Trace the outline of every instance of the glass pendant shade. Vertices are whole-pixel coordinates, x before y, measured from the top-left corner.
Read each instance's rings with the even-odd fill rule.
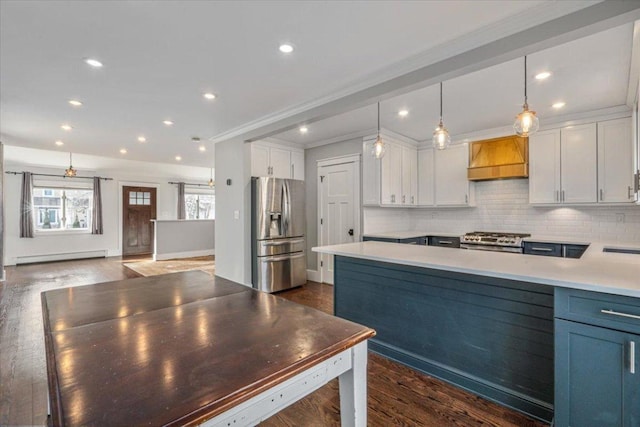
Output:
[[[433,134],[433,146],[439,150],[443,150],[449,147],[451,143],[451,138],[447,129],[446,129],[441,121],[438,126],[435,130]]]
[[[377,159],[381,159],[384,155],[386,151],[386,145],[383,141],[380,134],[380,104],[378,101],[377,106],[377,138],[372,146],[370,154]]]
[[[212,176],[213,170],[212,168],[211,171],[210,180],[208,181],[208,185],[209,187],[213,187],[215,184],[215,183]]]
[[[525,55],[524,60],[524,98],[523,111],[517,115],[513,127],[516,134],[523,137],[527,137],[536,133],[539,127],[539,120],[535,111],[529,110],[527,99],[527,58]]]
[[[77,174],[77,170],[74,169],[72,165],[72,156],[70,152],[70,164],[69,168],[65,169],[65,176],[70,177],[75,177]]]

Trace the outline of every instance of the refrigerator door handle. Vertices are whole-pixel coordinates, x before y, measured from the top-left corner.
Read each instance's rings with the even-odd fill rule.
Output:
[[[266,242],[262,244],[265,246],[275,246],[290,245],[294,244],[303,243],[305,239],[298,239],[296,240],[290,240],[274,242]]]
[[[289,235],[289,229],[291,210],[291,204],[289,186],[288,181],[284,179],[282,189],[282,222],[283,228],[282,233],[285,237]]]
[[[305,256],[305,254],[303,253],[299,253],[297,254],[286,255],[280,256],[274,256],[264,257],[260,258],[261,262],[278,262],[283,261],[300,258]]]

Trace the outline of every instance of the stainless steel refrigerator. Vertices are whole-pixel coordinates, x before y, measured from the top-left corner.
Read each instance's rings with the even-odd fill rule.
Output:
[[[252,177],[252,279],[253,287],[264,292],[275,292],[306,284],[305,225],[305,196],[304,181],[266,177]]]

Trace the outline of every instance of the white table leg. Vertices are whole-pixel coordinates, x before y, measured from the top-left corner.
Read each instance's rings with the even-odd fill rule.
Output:
[[[340,407],[341,409],[341,423],[342,427],[366,427],[367,423],[367,341],[363,341],[352,348],[352,368],[339,376]]]

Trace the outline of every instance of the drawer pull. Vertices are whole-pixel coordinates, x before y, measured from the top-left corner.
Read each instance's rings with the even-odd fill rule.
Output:
[[[603,309],[602,308],[601,313],[611,315],[636,319],[640,320],[640,315],[635,315],[616,311],[607,309]]]
[[[531,247],[531,250],[535,251],[552,252],[554,250],[553,248],[539,247]]]
[[[454,243],[451,241],[443,240],[439,240],[441,241],[438,241],[438,244],[452,245]]]
[[[630,361],[629,359],[630,367],[630,372],[631,374],[635,374],[635,343],[634,341],[630,341],[629,346],[629,355]]]

